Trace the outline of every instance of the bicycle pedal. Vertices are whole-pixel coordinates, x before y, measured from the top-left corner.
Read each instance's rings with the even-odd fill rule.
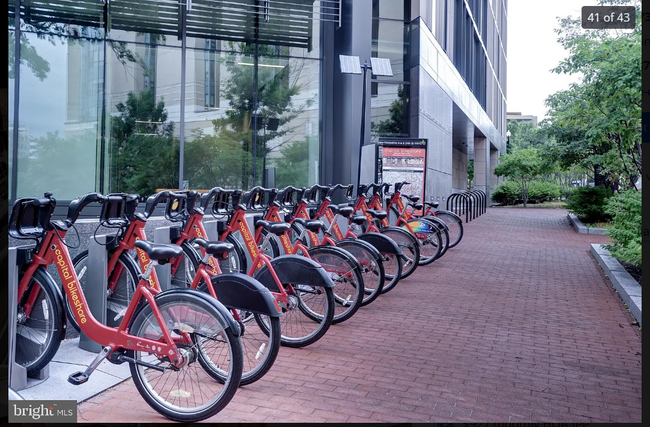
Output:
[[[68,378],[68,382],[74,385],[80,385],[88,381],[89,377],[89,375],[88,375],[83,372],[79,371],[70,375]]]

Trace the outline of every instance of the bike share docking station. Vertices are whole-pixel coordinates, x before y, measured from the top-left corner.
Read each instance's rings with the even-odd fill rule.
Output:
[[[86,269],[83,273],[86,277],[86,284],[84,290],[84,294],[88,308],[93,317],[99,322],[104,325],[108,325],[107,313],[108,303],[107,299],[108,279],[108,274],[107,267],[109,258],[108,251],[115,248],[119,244],[117,236],[113,235],[98,235],[89,239],[88,254],[88,260],[86,265]],[[98,353],[102,350],[102,346],[91,340],[85,333],[81,332],[79,342],[79,348],[83,349],[90,352]],[[116,308],[111,314],[115,311],[116,320],[119,324],[119,314],[123,314],[121,309]]]
[[[34,374],[28,377],[26,369],[15,362],[16,351],[17,317],[18,319],[17,304],[17,293],[20,280],[19,267],[32,261],[34,246],[9,247],[8,252],[8,301],[9,305],[8,310],[9,355],[8,366],[8,379],[9,387],[15,391],[19,391],[28,387],[28,378],[36,381],[41,382],[50,377],[49,364]]]

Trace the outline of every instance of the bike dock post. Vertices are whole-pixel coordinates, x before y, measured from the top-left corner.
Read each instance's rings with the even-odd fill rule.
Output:
[[[162,292],[171,289],[171,262],[163,265],[156,265],[155,269]],[[154,230],[154,243],[171,244],[172,242],[172,233],[176,234],[175,230],[179,229],[176,227],[165,226],[163,227],[159,227]]]
[[[25,246],[21,247],[8,247],[8,301],[9,305],[8,310],[9,355],[8,362],[8,382],[10,388],[17,391],[27,388],[27,372],[24,367],[15,363],[17,326],[16,322],[17,316],[17,292],[19,284],[19,266],[32,261],[34,246]],[[29,377],[38,380],[46,380],[49,376],[49,364],[42,369]]]
[[[112,235],[99,235],[94,238],[90,237],[88,251],[88,260],[85,272],[86,278],[86,282],[84,293],[89,310],[94,318],[103,325],[108,325],[107,313],[108,263],[108,247],[112,242],[116,242],[116,236]],[[90,352],[99,353],[102,349],[101,345],[92,341],[83,331],[80,333],[79,348]]]
[[[203,225],[207,235],[203,237],[209,241],[217,241],[218,239],[220,227],[219,223],[224,221],[214,220],[207,221],[203,221]]]

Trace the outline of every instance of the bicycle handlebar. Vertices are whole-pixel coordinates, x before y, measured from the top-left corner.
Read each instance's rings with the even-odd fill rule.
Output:
[[[409,185],[410,183],[406,181],[402,181],[404,182],[398,182],[394,184],[395,190],[396,193],[400,192],[402,187],[405,185]]]
[[[175,192],[171,190],[163,190],[153,195],[149,196],[146,202],[145,209],[145,213],[146,217],[150,217],[153,213],[157,205],[162,202],[166,202],[173,198],[180,200],[183,199],[187,199],[187,195],[180,192]],[[167,212],[165,214],[167,217]]]
[[[242,194],[242,190],[226,190],[220,187],[215,187],[201,195],[201,206],[205,211],[213,198],[216,199],[212,205],[212,214],[227,215],[233,210],[240,205]]]
[[[9,225],[9,235],[17,239],[34,238],[39,238],[45,231],[53,228],[50,222],[53,213],[56,206],[56,199],[52,197],[52,192],[46,192],[42,198],[21,198],[16,200],[13,205]]]

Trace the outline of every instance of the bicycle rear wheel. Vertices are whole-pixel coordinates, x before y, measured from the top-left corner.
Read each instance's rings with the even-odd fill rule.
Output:
[[[334,324],[340,323],[352,317],[362,305],[364,294],[364,281],[361,272],[361,266],[357,260],[347,251],[338,247],[326,246],[319,246],[309,250],[309,257],[321,265],[330,276],[335,285],[333,290],[335,303],[335,313],[332,322]],[[319,321],[321,314],[313,315],[312,310],[306,309],[303,305],[303,312],[315,321]]]
[[[464,232],[463,227],[462,219],[454,213],[442,211],[438,211],[433,215],[443,221],[447,225],[449,234],[449,243],[448,248],[452,248],[456,246],[461,240]]]
[[[361,306],[368,305],[378,297],[383,289],[385,278],[385,273],[381,253],[378,257],[373,254],[371,249],[367,248],[364,241],[349,239],[336,242],[338,247],[343,248],[356,258],[360,265],[364,286],[364,296]]]
[[[415,236],[406,230],[396,227],[386,227],[379,230],[381,234],[385,235],[395,241],[401,249],[403,253],[401,261],[402,265],[401,280],[409,276],[414,272],[418,265],[420,260],[420,253],[419,244]]]
[[[156,303],[170,333],[175,340],[182,340],[181,332],[188,333],[192,338],[191,342],[177,344],[186,362],[180,368],[171,368],[172,364],[167,357],[139,351],[130,351],[134,359],[139,360],[165,368],[164,372],[130,362],[132,378],[140,394],[153,409],[172,420],[186,422],[195,422],[211,417],[223,409],[233,397],[240,383],[243,361],[241,344],[238,338],[222,320],[221,315],[215,306],[198,293],[189,293],[159,294],[156,298]],[[151,306],[147,304],[136,314],[130,330],[133,335],[155,340],[163,339],[161,327],[155,319]],[[224,383],[212,381],[208,370],[218,370],[225,379]]]

